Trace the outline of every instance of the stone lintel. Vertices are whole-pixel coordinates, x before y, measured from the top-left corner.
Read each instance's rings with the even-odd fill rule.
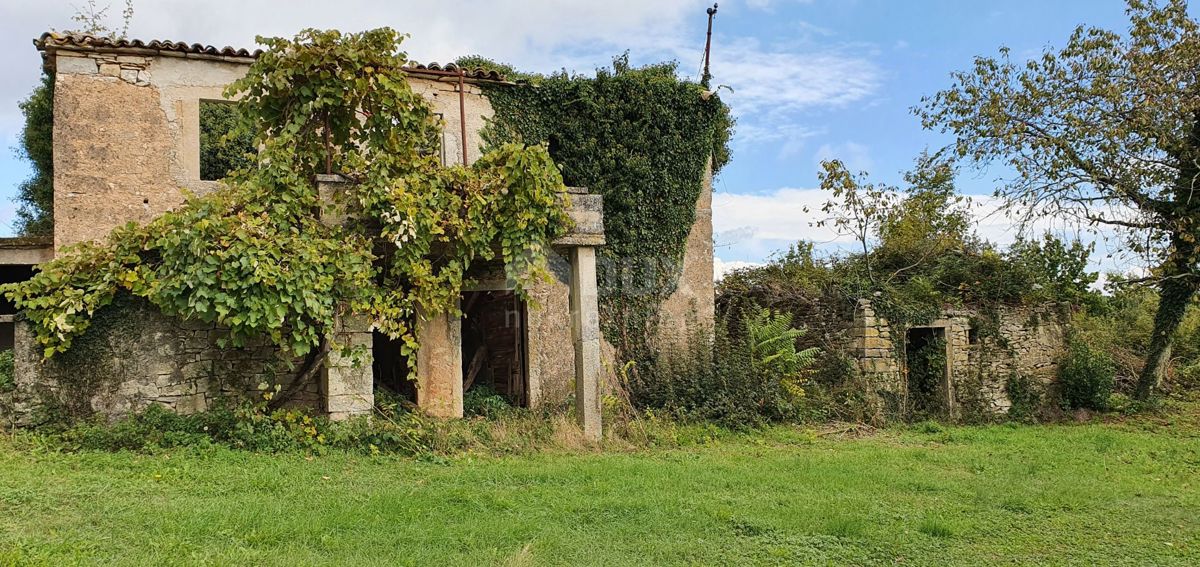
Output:
[[[603,200],[601,195],[597,195],[582,193],[573,193],[568,196],[569,202],[568,213],[573,222],[571,230],[564,236],[554,241],[554,245],[569,246],[599,246],[605,243],[603,216]]]

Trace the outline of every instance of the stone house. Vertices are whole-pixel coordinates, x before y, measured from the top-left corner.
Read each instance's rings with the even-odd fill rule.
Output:
[[[1020,377],[1045,386],[1055,378],[1059,358],[1065,348],[1066,327],[1062,319],[1060,306],[1050,305],[1019,307],[1002,307],[992,315],[989,332],[982,332],[980,313],[969,308],[945,310],[938,318],[923,325],[896,327],[876,312],[869,300],[863,299],[857,303],[849,329],[850,352],[859,370],[873,390],[893,406],[905,411],[921,405],[936,407],[948,417],[957,418],[969,410],[993,415],[1006,412],[1012,405],[1005,386],[1010,377]],[[916,384],[919,379],[909,368],[912,354],[923,348],[936,348],[937,362],[945,366],[931,375],[930,384]]]
[[[47,33],[34,42],[54,78],[54,233],[51,241],[0,241],[0,264],[8,282],[28,278],[34,267],[68,245],[104,238],[111,229],[130,221],[145,222],[183,203],[186,193],[203,194],[218,188],[218,182],[201,176],[201,107],[222,102],[225,86],[244,75],[259,52],[167,41],[123,40]],[[531,290],[537,309],[518,301],[499,266],[483,267],[475,274],[478,284],[462,296],[463,319],[429,315],[419,318],[421,341],[415,386],[403,378],[406,362],[395,345],[365,322],[346,322],[341,338],[368,351],[367,360],[352,361],[331,357],[318,382],[294,397],[295,402],[337,418],[371,413],[376,384],[406,393],[429,415],[462,417],[464,389],[484,382],[516,404],[533,407],[562,404],[572,397],[588,435],[599,436],[599,399],[604,365],[597,308],[596,247],[604,245],[603,199],[582,189],[572,189],[570,214],[576,223],[572,233],[553,243],[552,280]],[[146,305],[126,305],[120,320],[98,321],[77,347],[44,363],[28,326],[14,321],[11,306],[1,322],[14,347],[18,390],[15,415],[30,416],[48,401],[90,412],[116,416],[156,402],[182,412],[204,411],[222,397],[255,394],[262,382],[281,383],[287,363],[274,348],[219,349],[216,342],[222,331],[206,324],[169,319]],[[442,157],[445,163],[469,163],[481,156],[481,130],[493,112],[481,84],[515,86],[496,72],[414,64],[408,68],[410,83],[443,118]],[[706,177],[677,290],[662,309],[663,329],[684,328],[687,321],[709,323],[713,318],[711,179]],[[319,178],[322,191],[337,191],[340,176]]]

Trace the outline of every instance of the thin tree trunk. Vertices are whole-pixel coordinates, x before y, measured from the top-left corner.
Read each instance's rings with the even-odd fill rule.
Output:
[[[317,348],[308,355],[304,365],[296,375],[288,386],[281,391],[268,402],[267,407],[272,410],[280,408],[311,382],[323,366],[330,352],[330,345],[328,340],[322,339]]]
[[[1197,265],[1198,252],[1196,223],[1200,220],[1200,201],[1193,199],[1200,170],[1196,157],[1200,155],[1200,111],[1193,116],[1192,130],[1187,142],[1187,151],[1175,157],[1180,165],[1170,209],[1156,211],[1172,220],[1169,255],[1162,267],[1159,303],[1155,317],[1145,364],[1138,378],[1135,394],[1137,400],[1146,400],[1153,396],[1161,385],[1169,366],[1175,334],[1185,315],[1188,306],[1200,286],[1200,269]]]
[[[1165,376],[1170,361],[1175,334],[1184,317],[1187,308],[1196,291],[1195,277],[1191,278],[1174,278],[1164,281],[1161,286],[1160,300],[1154,321],[1154,325],[1144,367],[1139,376],[1134,398],[1141,400],[1149,399],[1156,392]]]

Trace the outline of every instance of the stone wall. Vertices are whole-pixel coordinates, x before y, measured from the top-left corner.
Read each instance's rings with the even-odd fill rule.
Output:
[[[686,344],[688,329],[711,328],[715,318],[715,293],[713,259],[712,190],[711,160],[705,171],[701,191],[695,208],[695,221],[688,235],[676,290],[663,303],[659,312],[658,338],[661,346]]]
[[[1044,386],[1050,384],[1056,377],[1060,357],[1065,349],[1066,331],[1058,306],[1048,305],[1031,308],[1010,308],[1001,310],[999,318],[998,337],[982,337],[968,349],[968,373],[956,377],[960,390],[982,386],[984,409],[993,413],[1006,412],[1012,404],[1004,391],[1007,380],[1014,376],[1028,378]]]
[[[861,299],[856,308],[850,331],[851,349],[859,370],[871,387],[877,392],[902,393],[901,367],[892,338],[891,329],[887,320],[877,315],[869,301]]]
[[[527,325],[526,332],[528,396],[529,405],[534,408],[561,404],[569,398],[573,387],[575,354],[572,343],[570,300],[570,264],[566,249],[554,248],[549,259],[549,265],[552,276],[548,281],[537,282],[529,291],[531,301],[527,308]]]
[[[286,389],[302,361],[286,357],[270,344],[238,348],[220,348],[217,341],[225,333],[211,324],[182,321],[162,315],[158,310],[139,301],[127,300],[99,311],[89,331],[77,339],[71,349],[44,361],[30,324],[22,322],[17,325],[14,351],[17,387],[13,412],[20,422],[31,423],[40,419],[45,411],[75,418],[96,414],[115,417],[134,412],[150,404],[160,404],[185,414],[207,410],[222,400],[234,401],[246,399],[261,401],[265,389],[278,385]],[[295,395],[289,404],[324,411],[320,380],[313,380]]]
[[[54,132],[55,154],[55,248],[105,237],[112,229],[129,221],[146,222],[182,203],[186,192],[201,194],[214,190],[219,183],[200,179],[199,110],[201,100],[223,100],[225,86],[244,76],[253,59],[241,57],[182,57],[177,54],[137,55],[58,49],[52,56],[56,79]],[[448,163],[461,163],[463,154],[457,81],[410,76],[410,84],[443,118],[444,157]],[[468,163],[479,157],[480,131],[493,110],[477,86],[466,84],[464,102],[467,126]]]
[[[907,378],[903,349],[906,333],[913,328],[939,329],[946,343],[947,372],[946,406],[950,408],[951,417],[958,417],[967,411],[978,411],[987,414],[1005,413],[1011,405],[1005,390],[1006,381],[1016,374],[1047,385],[1055,378],[1059,356],[1065,347],[1065,327],[1060,318],[1057,306],[1019,307],[1000,308],[996,317],[995,334],[985,333],[975,327],[979,314],[969,310],[946,310],[941,317],[926,324],[895,330],[887,319],[878,315],[866,299],[859,301],[851,326],[851,351],[859,370],[875,394],[895,398],[897,410],[908,407]]]

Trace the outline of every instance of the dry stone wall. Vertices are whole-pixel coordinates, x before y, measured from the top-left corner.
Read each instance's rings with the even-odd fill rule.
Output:
[[[1060,357],[1065,349],[1066,329],[1059,306],[1046,305],[1032,308],[1009,308],[1000,310],[996,336],[983,336],[969,350],[968,372],[955,379],[959,389],[977,388],[981,391],[984,411],[995,413],[1006,412],[1012,405],[1005,392],[1005,385],[1009,378],[1017,376],[1030,379],[1044,386],[1050,384],[1056,377]]]
[[[44,361],[30,325],[23,321],[16,326],[14,355],[16,367],[23,370],[16,374],[17,387],[12,410],[17,421],[29,425],[57,413],[62,417],[79,418],[95,414],[116,417],[134,412],[151,404],[159,404],[185,414],[208,410],[223,401],[234,402],[247,399],[261,402],[263,393],[275,385],[286,388],[302,361],[284,356],[272,345],[257,345],[244,348],[219,348],[218,341],[225,333],[211,324],[182,321],[162,315],[156,308],[129,299],[99,312],[92,328],[67,351]],[[316,379],[295,395],[289,404],[321,411],[323,397]]]
[[[1058,360],[1065,346],[1065,328],[1056,305],[1033,307],[1000,308],[993,333],[982,333],[976,326],[979,315],[969,310],[947,310],[940,318],[921,326],[940,330],[946,342],[947,375],[950,379],[946,402],[952,417],[960,417],[967,411],[1001,415],[1011,407],[1005,388],[1008,379],[1015,375],[1030,378],[1044,385],[1050,383],[1056,375]],[[851,327],[850,338],[858,369],[875,394],[896,399],[899,408],[907,407],[906,371],[903,352],[905,336],[909,329],[893,329],[887,319],[877,314],[869,300],[859,301]]]

